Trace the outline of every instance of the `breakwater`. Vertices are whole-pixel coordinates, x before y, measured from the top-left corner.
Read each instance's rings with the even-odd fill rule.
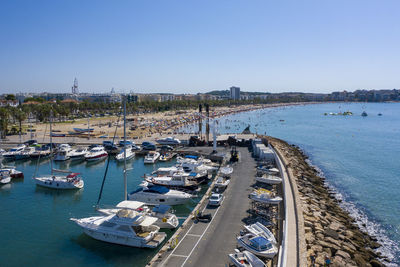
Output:
[[[324,266],[326,261],[331,262],[332,266],[385,266],[388,260],[375,250],[381,246],[377,241],[377,239],[362,231],[357,225],[352,217],[348,213],[339,206],[339,202],[334,195],[325,184],[324,178],[318,175],[318,171],[307,163],[307,158],[300,149],[285,142],[279,139],[268,137],[268,141],[273,145],[288,162],[288,167],[292,170],[293,176],[297,184],[304,220],[304,227],[306,248],[307,266]]]

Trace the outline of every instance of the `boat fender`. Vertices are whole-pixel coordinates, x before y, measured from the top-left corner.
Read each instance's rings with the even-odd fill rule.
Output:
[[[165,218],[162,218],[162,222],[167,222],[167,218],[163,217]]]

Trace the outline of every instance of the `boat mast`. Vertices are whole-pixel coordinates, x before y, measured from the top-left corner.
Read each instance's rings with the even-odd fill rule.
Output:
[[[126,147],[127,149],[126,140],[126,100],[125,95],[121,96],[123,97],[124,117],[124,200],[127,200],[127,182],[126,165]]]
[[[87,135],[88,133],[88,140],[90,140],[90,117],[88,117],[88,130]]]
[[[51,171],[51,175],[53,175],[53,162],[52,155],[53,157],[53,153],[52,149],[53,151],[52,135],[52,119],[53,113],[51,108],[50,113],[50,157]]]

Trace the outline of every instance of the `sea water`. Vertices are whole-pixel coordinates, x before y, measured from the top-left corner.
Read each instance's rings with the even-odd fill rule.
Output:
[[[385,245],[378,250],[393,260],[394,265],[400,264],[400,155],[400,103],[334,103],[328,104],[293,106],[266,109],[236,114],[217,119],[217,133],[240,133],[248,124],[252,132],[276,137],[297,145],[310,157],[312,163],[319,168],[327,179],[328,185],[336,190],[340,199],[344,200],[343,205],[357,220],[361,227],[378,238]],[[181,130],[194,133],[198,127],[193,125]],[[330,115],[346,111],[354,112],[352,116]],[[363,110],[367,113],[366,117],[361,116]]]
[[[36,161],[25,161],[6,163],[15,166],[25,174],[25,178],[12,180],[12,183],[0,187],[0,266],[145,266],[158,250],[134,248],[107,243],[95,240],[84,234],[81,228],[68,219],[72,217],[79,218],[100,215],[94,210],[97,201],[107,162],[105,161],[94,163],[69,161],[62,163],[55,163],[55,169],[67,169],[82,174],[85,184],[83,189],[75,191],[59,191],[38,187],[32,179],[37,166]],[[114,205],[123,200],[124,194],[123,165],[111,159],[100,205]],[[137,188],[145,173],[149,173],[161,166],[170,166],[175,164],[175,160],[144,165],[143,158],[138,156],[133,160],[128,162],[128,188],[129,192]],[[185,205],[175,206],[177,216],[187,216],[200,199],[196,198]],[[50,170],[50,160],[41,160],[38,170],[38,174],[48,174]],[[167,230],[167,233],[170,237],[173,231]]]

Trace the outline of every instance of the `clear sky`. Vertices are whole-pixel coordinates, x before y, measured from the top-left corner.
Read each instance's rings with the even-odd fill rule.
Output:
[[[109,92],[113,86],[117,91],[191,93],[228,89],[231,85],[239,86],[245,91],[259,91],[280,92],[284,91],[327,92],[342,90],[400,88],[400,1],[374,0],[296,0],[292,1],[222,0],[175,1],[171,0],[114,1],[88,0],[1,0],[0,5],[0,92],[70,92],[74,77],[78,79],[80,92]]]

